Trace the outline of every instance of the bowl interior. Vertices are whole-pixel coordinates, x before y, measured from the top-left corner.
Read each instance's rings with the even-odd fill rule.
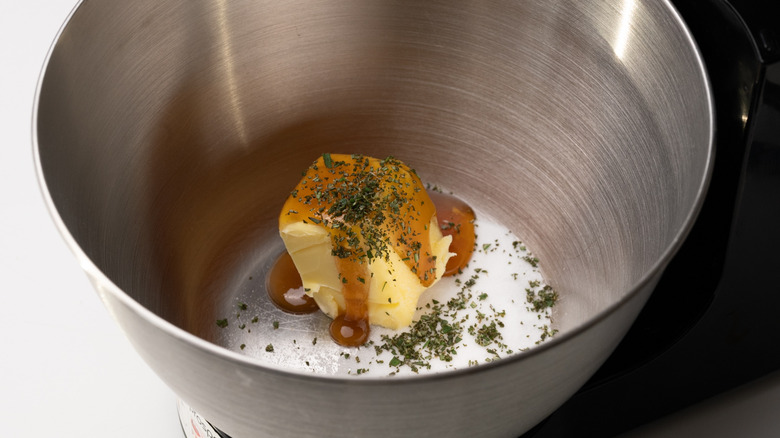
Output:
[[[696,207],[707,173],[711,132],[708,90],[685,32],[663,33],[670,15],[657,13],[662,4],[582,5],[576,2],[507,2],[500,6],[478,2],[416,2],[402,6],[389,2],[155,2],[87,2],[77,9],[53,50],[41,85],[37,121],[38,153],[45,183],[57,212],[80,248],[108,279],[149,310],[186,331],[228,348],[243,340],[220,331],[213,322],[234,310],[237,300],[268,310],[262,278],[282,248],[276,221],[282,204],[306,167],[323,152],[360,153],[376,157],[395,156],[414,168],[425,182],[445,187],[470,203],[480,215],[505,224],[541,258],[546,279],[563,295],[554,315],[556,327],[563,333],[586,322],[626,295],[664,261]],[[307,329],[321,330],[322,320],[311,320]]]

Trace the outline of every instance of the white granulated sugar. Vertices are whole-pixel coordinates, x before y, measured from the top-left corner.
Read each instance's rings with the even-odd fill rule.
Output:
[[[550,338],[554,333],[550,306],[557,296],[545,283],[538,266],[538,261],[519,239],[505,227],[489,220],[478,219],[476,223],[477,242],[471,261],[462,273],[442,279],[421,295],[414,321],[433,320],[433,334],[418,336],[419,342],[406,352],[397,345],[409,345],[409,335],[422,332],[417,323],[403,330],[392,330],[373,325],[368,343],[358,348],[343,347],[335,343],[328,334],[329,318],[320,312],[309,315],[289,315],[275,309],[262,311],[239,332],[232,332],[227,343],[228,348],[256,358],[272,366],[324,375],[347,375],[361,377],[395,376],[433,373],[479,365],[524,351]],[[456,341],[442,354],[430,353],[430,346],[446,338]],[[421,357],[415,359],[410,351],[419,353]],[[273,321],[273,329],[268,330],[269,321]]]

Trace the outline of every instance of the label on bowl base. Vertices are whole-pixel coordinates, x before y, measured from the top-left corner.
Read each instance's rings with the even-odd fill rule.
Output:
[[[177,400],[177,408],[182,429],[186,438],[229,438],[212,427],[211,425],[189,406],[181,400]]]

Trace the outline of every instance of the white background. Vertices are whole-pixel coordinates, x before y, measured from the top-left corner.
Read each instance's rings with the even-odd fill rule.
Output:
[[[31,139],[31,125],[34,96],[40,71],[51,43],[75,4],[75,0],[0,0],[0,184],[0,435],[8,437],[111,437],[182,438],[183,434],[176,415],[175,396],[140,359],[101,303],[50,219],[38,187],[33,162]],[[718,397],[632,433],[632,437],[704,436],[721,437],[741,436],[760,437],[780,436],[780,372],[741,389]]]
[[[0,436],[40,438],[86,437],[117,438],[126,437],[183,438],[176,411],[176,397],[138,356],[102,304],[51,220],[38,187],[33,162],[31,139],[31,124],[35,89],[44,59],[59,29],[75,4],[75,0],[0,0],[0,198]]]

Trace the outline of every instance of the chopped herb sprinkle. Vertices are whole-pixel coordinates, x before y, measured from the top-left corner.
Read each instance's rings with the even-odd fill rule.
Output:
[[[473,366],[494,361],[545,341],[558,333],[551,323],[551,310],[559,300],[558,292],[542,281],[539,269],[540,260],[528,251],[524,243],[519,240],[494,241],[491,237],[474,245],[475,251],[484,253],[485,261],[502,253],[512,265],[511,269],[493,269],[493,264],[487,263],[481,267],[467,266],[451,280],[459,290],[452,296],[422,304],[416,320],[406,329],[379,336],[356,351],[340,353],[340,361],[351,361],[355,366],[347,366],[344,372],[360,375],[389,367],[391,376],[403,371],[419,372],[436,367]],[[333,250],[353,259],[379,257],[384,255],[378,247],[364,246],[366,238],[362,233],[372,227],[381,228],[390,223],[394,208],[403,209],[403,203],[397,202],[381,215],[360,210],[362,194],[357,192],[349,205],[334,204],[342,216],[349,214],[368,222],[345,231],[342,224],[325,210],[304,211],[302,215],[309,222],[341,230],[343,239]],[[346,164],[330,154],[321,158],[319,175],[308,180],[310,184],[320,184],[324,189],[311,193],[311,204],[335,195],[327,191],[340,187],[338,171],[360,169],[363,162]],[[413,242],[398,255],[410,263],[421,262],[426,254]],[[272,334],[268,332],[258,335],[257,344],[268,343],[265,348],[266,353],[274,353],[273,341],[279,346],[279,333]],[[515,286],[507,289],[487,287],[486,278],[504,277]],[[318,343],[318,337],[310,337],[311,347],[293,341],[287,347],[305,351]],[[527,336],[527,344],[508,346],[517,339],[518,323]],[[366,283],[367,276],[338,277],[344,283]],[[514,309],[524,307],[530,313],[529,318],[516,322]],[[235,313],[237,320],[233,327],[245,329],[248,317]],[[307,356],[301,359],[310,370],[321,367]],[[505,313],[498,303],[518,302]],[[240,301],[237,306],[238,312],[247,312],[249,305]],[[228,318],[216,320],[220,328],[228,327]],[[271,320],[274,331],[280,328],[280,322],[266,317],[265,321]],[[308,197],[305,190],[296,190],[293,196]],[[408,234],[408,224],[399,224],[398,229]],[[478,346],[482,353],[474,359],[470,356]],[[382,298],[390,305],[396,304],[393,297]],[[386,236],[368,233],[380,241]],[[502,300],[504,294],[511,294],[511,300]],[[365,349],[375,353],[366,358]],[[257,323],[260,317],[254,316],[250,322]],[[243,351],[247,344],[240,344],[238,348]],[[491,275],[483,266],[491,266]],[[387,281],[378,286],[384,290]],[[529,264],[518,263],[521,259]],[[330,175],[329,170],[338,172]]]

